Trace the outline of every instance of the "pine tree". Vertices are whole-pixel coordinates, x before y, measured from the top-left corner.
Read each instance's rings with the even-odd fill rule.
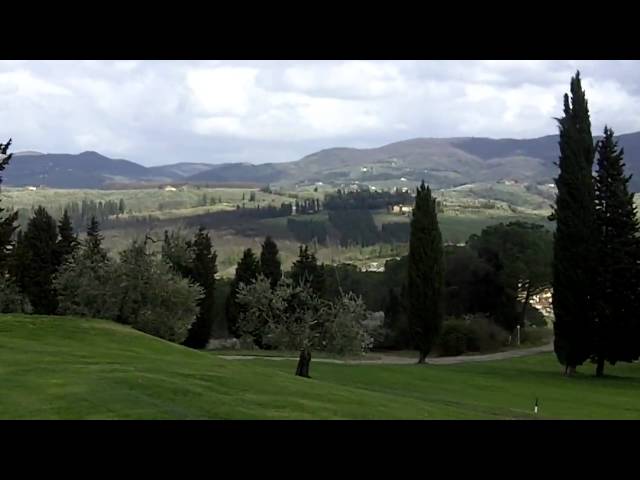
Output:
[[[107,257],[107,252],[102,246],[103,237],[100,233],[99,223],[93,215],[87,228],[86,237],[84,244],[85,249],[85,253],[95,260],[95,261],[102,262],[106,261]]]
[[[190,329],[186,339],[183,344],[192,348],[205,348],[210,339],[214,321],[214,308],[215,276],[217,272],[217,254],[213,249],[211,239],[208,232],[201,226],[195,236],[193,242],[189,243],[188,247],[192,251],[191,280],[203,289],[203,296],[198,302],[198,314]]]
[[[60,237],[57,243],[57,248],[61,264],[75,252],[79,245],[78,239],[74,232],[70,217],[66,209],[65,209],[58,226],[58,232]]]
[[[227,298],[225,307],[226,311],[227,324],[228,332],[235,337],[239,336],[238,322],[241,314],[242,307],[237,301],[237,295],[240,284],[249,285],[257,279],[260,271],[260,265],[258,259],[250,247],[244,250],[243,255],[237,265],[234,278],[231,285],[230,292]]]
[[[9,257],[13,246],[12,238],[14,233],[17,228],[16,222],[18,217],[18,212],[14,211],[3,218],[4,209],[0,207],[0,275],[7,269]],[[4,170],[9,163],[13,155],[7,153],[11,143],[11,138],[9,141],[5,144],[0,143],[0,172]],[[2,176],[0,176],[0,185],[2,182]]]
[[[594,293],[595,315],[593,357],[597,365],[596,376],[603,376],[605,360],[614,366],[617,361],[630,362],[639,358],[640,350],[640,323],[638,319],[638,299],[640,291],[639,248],[640,227],[638,222],[633,193],[629,193],[629,182],[631,177],[624,174],[624,149],[619,150],[612,130],[605,126],[604,137],[597,145],[597,171],[595,187],[595,212],[598,235],[597,250],[597,288]]]
[[[413,340],[415,345],[419,351],[419,363],[424,363],[440,331],[444,312],[444,266],[442,238],[438,223],[435,200],[432,196],[430,188],[425,186],[423,181],[417,191],[411,226],[409,249],[408,282],[408,294],[409,298],[408,313]]]
[[[299,258],[293,263],[291,271],[291,278],[295,285],[307,284],[315,294],[322,296],[324,285],[323,267],[319,266],[315,255],[309,252],[308,246],[299,246]]]
[[[15,266],[15,274],[17,283],[22,291],[28,298],[35,314],[55,314],[57,307],[57,301],[52,281],[55,274],[60,265],[60,258],[58,254],[57,243],[58,232],[55,221],[41,205],[35,210],[34,215],[29,221],[25,231],[17,245],[16,257],[20,263]]]
[[[558,164],[560,172],[555,182],[557,189],[556,203],[552,216],[556,223],[554,239],[553,287],[554,331],[554,350],[559,361],[565,368],[565,374],[570,375],[590,356],[593,320],[592,290],[595,286],[594,269],[594,257],[595,251],[593,239],[595,231],[594,187],[592,175],[594,148],[588,106],[578,71],[571,81],[571,98],[565,93],[564,100],[564,116],[558,120],[560,137],[559,141],[560,155]]]
[[[270,236],[267,236],[262,246],[260,257],[260,271],[270,282],[271,287],[274,288],[282,277],[281,263],[279,257],[279,253],[277,245]]]

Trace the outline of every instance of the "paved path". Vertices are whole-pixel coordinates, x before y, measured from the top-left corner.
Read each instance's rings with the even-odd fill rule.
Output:
[[[439,357],[427,358],[427,364],[442,365],[465,363],[470,362],[489,361],[513,358],[538,354],[543,353],[553,352],[553,343],[542,346],[525,349],[508,351],[489,354],[461,356],[447,357]],[[380,358],[373,360],[345,360],[321,358],[313,358],[312,362],[317,362],[347,364],[390,364],[394,365],[411,364],[417,363],[415,358],[385,355]],[[282,357],[262,356],[240,355],[219,355],[219,358],[230,360],[264,359],[269,360],[297,360],[297,357]]]

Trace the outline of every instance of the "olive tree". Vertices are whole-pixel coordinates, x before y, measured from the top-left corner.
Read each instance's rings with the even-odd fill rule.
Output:
[[[371,339],[367,334],[363,324],[367,317],[367,312],[361,299],[352,294],[343,297],[334,302],[320,298],[306,283],[294,284],[290,279],[282,278],[272,290],[268,279],[261,274],[254,283],[247,285],[241,284],[238,289],[237,302],[243,306],[239,321],[239,330],[243,338],[262,338],[265,345],[278,349],[289,350],[300,350],[300,356],[296,374],[308,378],[312,349],[322,350],[343,355],[363,351],[371,345]]]

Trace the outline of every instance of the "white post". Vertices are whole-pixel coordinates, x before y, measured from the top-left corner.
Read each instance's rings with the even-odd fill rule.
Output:
[[[517,344],[519,347],[520,343],[520,325],[518,325],[517,328]]]

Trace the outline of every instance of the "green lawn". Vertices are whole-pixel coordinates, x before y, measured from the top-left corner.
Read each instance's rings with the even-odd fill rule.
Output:
[[[346,365],[311,362],[312,380],[294,377],[295,361],[251,360],[225,360],[209,353],[194,351],[148,336],[112,322],[62,317],[0,315],[0,418],[45,419],[53,418],[148,419],[301,419],[316,418],[353,419],[450,419],[533,418],[532,409],[535,398],[540,398],[540,418],[640,418],[640,365],[622,365],[608,368],[609,378],[597,379],[592,376],[593,366],[585,365],[574,379],[560,377],[560,368],[553,355],[541,355],[505,361],[445,366]]]

